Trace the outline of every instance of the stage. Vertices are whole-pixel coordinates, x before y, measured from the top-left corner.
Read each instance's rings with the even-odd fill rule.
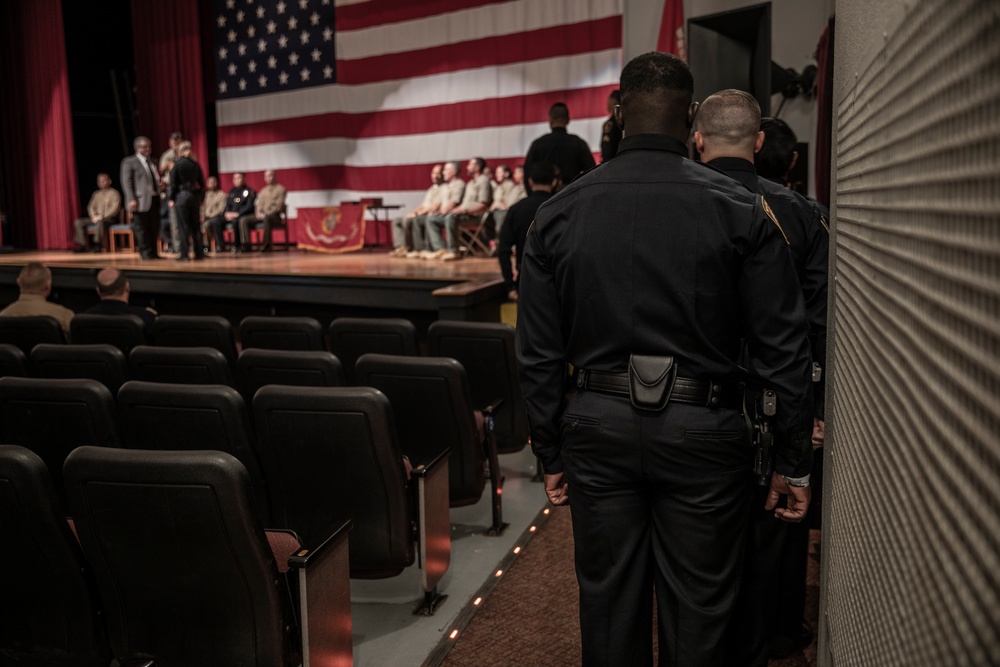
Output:
[[[500,306],[506,297],[497,259],[469,258],[454,262],[403,259],[389,256],[386,248],[367,249],[339,255],[292,249],[263,254],[257,253],[208,255],[204,261],[179,262],[170,254],[159,260],[142,261],[136,253],[74,253],[57,251],[8,252],[0,254],[0,304],[5,305],[17,298],[16,277],[22,266],[31,261],[43,262],[53,270],[53,300],[79,313],[97,302],[94,279],[98,270],[112,265],[126,271],[132,288],[132,304],[150,306],[163,314],[220,314],[237,324],[246,315],[309,315],[326,325],[337,316],[392,316],[410,318],[422,333],[436,319],[500,321]]]

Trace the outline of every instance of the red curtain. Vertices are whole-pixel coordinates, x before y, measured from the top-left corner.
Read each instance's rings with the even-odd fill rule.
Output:
[[[684,37],[684,27],[683,0],[665,0],[657,43],[657,51],[673,54],[686,61],[686,45]]]
[[[832,113],[834,34],[835,18],[831,17],[825,30],[821,36],[816,50],[817,66],[817,110],[818,108],[815,166],[815,187],[817,200],[829,208],[830,200]]]
[[[61,4],[60,0],[9,0],[2,3],[0,14],[3,61],[0,67],[0,114],[2,118],[4,174],[6,189],[5,212],[8,216],[10,238],[4,240],[17,247],[45,249],[66,249],[72,242],[72,220],[80,216],[71,118],[69,86]]]
[[[147,0],[131,0],[139,133],[152,139],[154,159],[167,149],[170,132],[179,131],[192,143],[192,149],[203,170],[207,172],[208,156],[201,47],[201,26],[198,0],[171,0],[167,2],[151,2]]]

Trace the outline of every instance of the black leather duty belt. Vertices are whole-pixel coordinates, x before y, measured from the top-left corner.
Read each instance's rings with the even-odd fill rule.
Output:
[[[669,401],[716,408],[721,407],[736,409],[742,408],[742,391],[739,385],[718,383],[681,377],[676,377],[674,382]],[[576,387],[587,390],[616,395],[629,396],[629,373],[618,373],[578,369],[576,373]]]

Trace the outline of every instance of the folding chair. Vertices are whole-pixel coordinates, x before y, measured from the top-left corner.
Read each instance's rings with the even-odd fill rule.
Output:
[[[491,211],[487,211],[479,216],[466,217],[458,219],[457,226],[460,246],[464,246],[471,255],[481,257],[490,257],[493,253],[490,242],[494,235],[494,224]]]

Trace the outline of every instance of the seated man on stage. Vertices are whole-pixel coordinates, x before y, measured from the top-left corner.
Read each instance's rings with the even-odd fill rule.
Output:
[[[443,186],[443,166],[438,164],[432,167],[431,176],[432,184],[428,189],[421,204],[404,216],[393,220],[392,225],[393,256],[409,256],[412,252],[414,257],[421,251],[426,249],[425,225],[427,216],[437,212],[441,202],[441,196],[445,190]]]
[[[280,214],[285,208],[286,188],[276,182],[276,175],[274,170],[268,170],[264,172],[265,186],[257,196],[253,215],[242,215],[239,219],[240,237],[245,249],[249,249],[250,232],[258,223],[263,222],[263,241],[259,252],[270,252],[272,243],[272,228],[283,224]]]
[[[427,230],[433,251],[431,258],[446,261],[458,260],[462,258],[459,246],[458,224],[461,219],[476,218],[487,212],[492,202],[492,190],[486,176],[482,173],[487,164],[481,156],[469,160],[466,170],[471,179],[466,185],[462,202],[457,206],[427,219]],[[447,229],[447,250],[442,237],[442,228]]]
[[[223,215],[226,208],[227,194],[219,189],[218,180],[216,176],[209,176],[206,180],[206,188],[199,212],[203,238],[206,246],[203,250],[207,253],[208,239],[213,236],[215,228],[221,224],[224,228],[225,222]],[[217,239],[216,248],[221,251],[222,247]]]
[[[507,199],[515,185],[512,179],[512,173],[510,169],[507,165],[499,165],[495,170],[495,176],[493,186],[493,201],[490,209],[495,227],[495,231],[498,236],[501,229],[509,207]]]
[[[74,236],[75,244],[74,252],[81,253],[89,250],[98,252],[105,248],[108,228],[112,225],[120,222],[121,202],[121,196],[118,191],[111,187],[111,180],[108,174],[100,173],[97,177],[98,188],[93,194],[88,204],[87,211],[89,217],[77,219],[74,223],[75,232]],[[87,231],[87,227],[92,224],[96,226],[96,246],[90,249]]]
[[[252,187],[245,184],[245,178],[243,172],[236,172],[232,175],[233,187],[229,192],[222,217],[214,218],[213,226],[218,252],[224,251],[225,247],[224,232],[227,227],[232,227],[234,235],[233,254],[238,254],[241,250],[240,225],[237,223],[238,219],[253,212],[256,194]]]

